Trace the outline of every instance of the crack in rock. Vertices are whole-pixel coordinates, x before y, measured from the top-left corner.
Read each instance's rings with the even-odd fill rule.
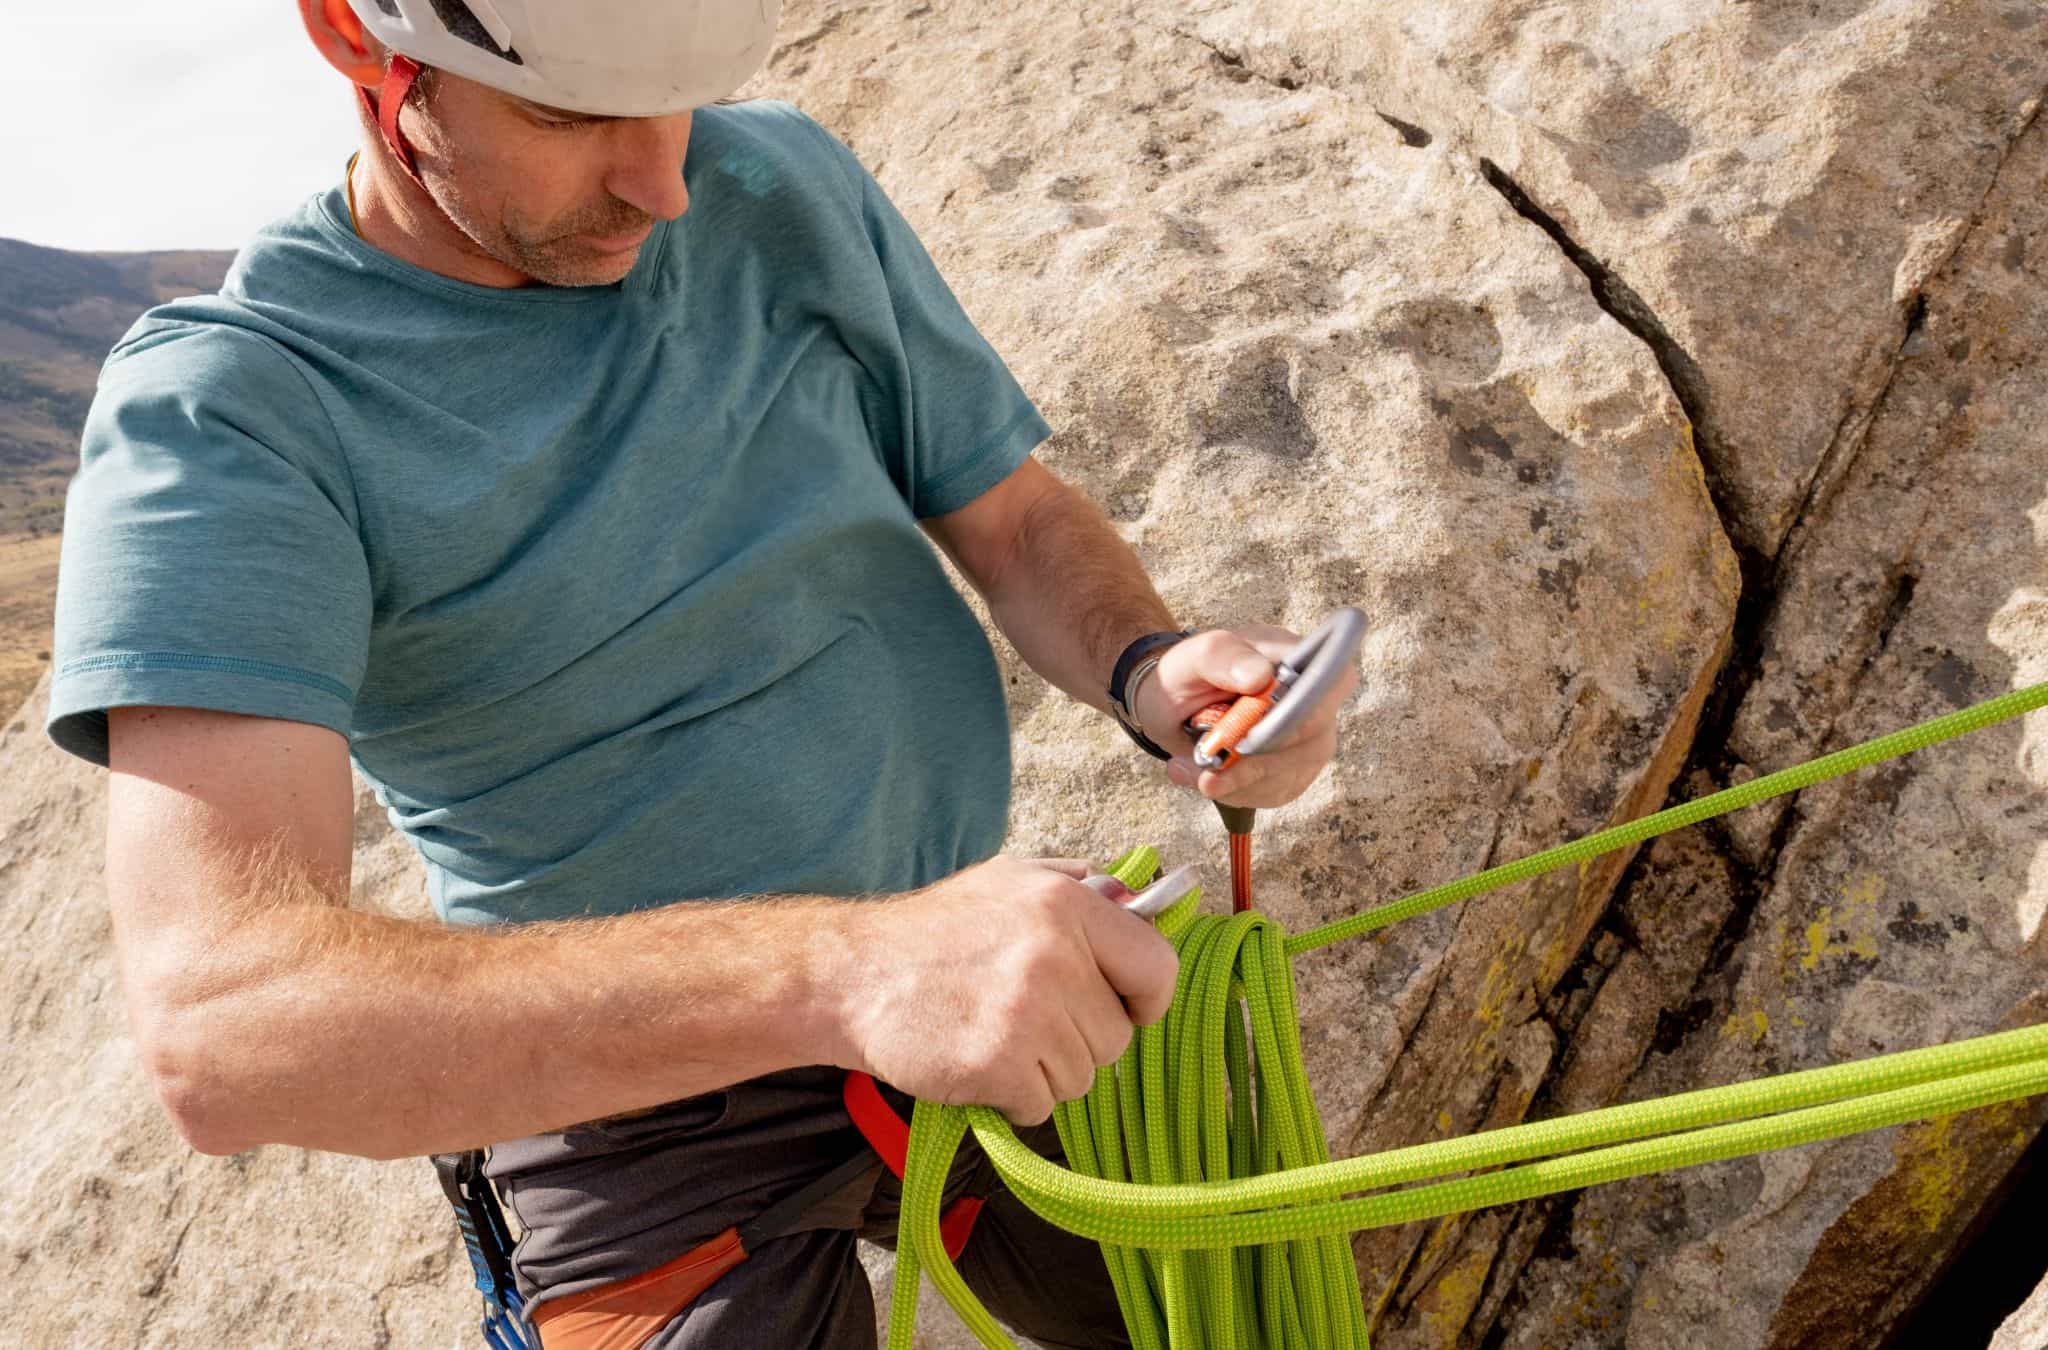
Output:
[[[1911,291],[1900,299],[1900,335],[1879,389],[1865,406],[1846,410],[1777,549],[1767,557],[1741,544],[1709,456],[1701,456],[1710,496],[1742,564],[1743,583],[1730,653],[1666,805],[1682,800],[1687,783],[1730,783],[1735,766],[1726,752],[1726,740],[1739,708],[1761,672],[1765,633],[1774,615],[1778,581],[1784,567],[1797,555],[1838,485],[1845,481],[1898,380],[1909,345],[1925,322],[1930,288],[1980,225],[2015,148],[2048,102],[2048,89],[2022,107],[1977,206]],[[1599,305],[1649,346],[1689,418],[1699,426],[1699,371],[1635,291],[1577,242],[1494,162],[1480,159],[1485,179],[1523,216],[1546,231],[1587,278]],[[1800,817],[1799,794],[1792,794],[1755,865],[1746,865],[1723,831],[1711,821],[1700,826],[1728,868],[1736,902],[1686,995],[1668,1004],[1666,1015],[1714,1003],[1714,986],[1746,938]],[[1536,1250],[1550,1245],[1569,1249],[1578,1193],[1526,1205],[1543,1229]],[[1876,651],[1882,652],[1911,600],[1919,578],[1903,558],[1892,577]],[[1471,1327],[1489,1348],[1501,1345],[1519,1298],[1511,1291],[1486,1323]],[[1609,913],[1620,913],[1640,876],[1634,864],[1610,896]],[[1560,1055],[1538,1090],[1539,1101],[1558,1081],[1568,1055]],[[1590,935],[1574,967],[1597,960],[1595,946],[1605,920]],[[1851,703],[1875,654],[1863,663],[1844,699]],[[1509,1284],[1520,1277],[1518,1270],[1504,1273]],[[1922,1299],[1934,1298],[1937,1284]]]
[[[1570,236],[1567,230],[1494,161],[1481,155],[1478,162],[1484,179],[1522,216],[1544,231],[1586,277],[1598,305],[1649,348],[1694,429],[1700,427],[1706,378],[1697,363],[1672,336],[1641,295],[1609,267]],[[1725,525],[1731,516],[1709,470],[1709,489]]]
[[[1172,35],[1197,44],[1208,50],[1229,79],[1240,83],[1256,80],[1289,92],[1299,91],[1309,83],[1304,77],[1289,75],[1271,75],[1251,64],[1243,53],[1232,51],[1198,34],[1176,27],[1164,30]]]
[[[1835,485],[1845,481],[1897,379],[1911,343],[1925,321],[1928,289],[1981,225],[1986,204],[1992,199],[2013,153],[2048,100],[2048,89],[2043,90],[2019,108],[2010,134],[1965,225],[1952,233],[1939,254],[1928,261],[1918,282],[1898,301],[1901,313],[1900,332],[1880,386],[1864,408],[1847,408],[1818,462],[1801,501],[1771,561],[1771,581],[1781,563],[1796,553],[1795,541],[1804,537],[1806,523],[1828,500]]]
[[[1430,145],[1434,139],[1431,133],[1425,128],[1392,115],[1375,107],[1374,113],[1385,123],[1399,134],[1404,145],[1413,148],[1422,148]]]

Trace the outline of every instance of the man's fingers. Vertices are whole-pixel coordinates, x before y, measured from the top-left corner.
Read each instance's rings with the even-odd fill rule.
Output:
[[[1097,1067],[1092,1050],[1084,1034],[1069,1012],[1064,1035],[1049,1060],[1041,1062],[1056,1102],[1065,1102],[1085,1095],[1093,1084]]]
[[[1296,741],[1284,749],[1238,758],[1223,770],[1195,770],[1191,762],[1173,761],[1166,768],[1169,778],[1207,798],[1245,807],[1280,807],[1296,799],[1332,760],[1336,745],[1336,729],[1332,723],[1319,729],[1312,740]]]
[[[997,1106],[1004,1116],[1017,1126],[1033,1126],[1042,1124],[1051,1117],[1056,1101],[1041,1068],[1040,1072],[1030,1076],[1030,1081],[1019,1085],[1021,1090],[1015,1101]]]
[[[1098,985],[1095,989],[1069,1005],[1068,1012],[1086,1045],[1092,1064],[1099,1067],[1113,1064],[1123,1054],[1133,1033],[1133,1028],[1127,1008],[1107,985]]]
[[[1034,865],[1058,872],[1079,881],[1091,874],[1094,870],[1085,860],[1062,858],[1037,858],[1026,860]]]
[[[1265,748],[1264,753],[1284,752],[1299,746],[1313,745],[1325,738],[1329,739],[1333,751],[1336,724],[1341,710],[1358,688],[1360,680],[1357,670],[1346,671],[1336,686],[1313,708],[1309,710],[1300,724],[1290,730],[1286,738]]]
[[[1185,750],[1176,754],[1164,767],[1169,781],[1206,797],[1239,806],[1267,807],[1284,805],[1299,796],[1335,755],[1339,712],[1359,688],[1360,676],[1355,668],[1344,671],[1337,684],[1306,713],[1300,723],[1288,729],[1285,738],[1263,747],[1258,755],[1239,755],[1223,770],[1198,770]],[[1277,635],[1270,640],[1261,636],[1259,646],[1284,656],[1285,630],[1263,630]]]
[[[1276,673],[1275,656],[1266,654],[1252,639],[1267,633],[1284,634],[1284,630],[1249,629],[1237,631],[1208,630],[1173,646],[1161,660],[1156,676],[1181,720],[1209,703],[1237,694],[1258,693],[1270,684]],[[1284,654],[1291,642],[1276,645],[1278,654]]]
[[[1128,1009],[1131,1021],[1143,1026],[1162,1018],[1171,1003],[1179,968],[1177,952],[1148,922],[1113,905],[1098,904],[1087,913],[1085,933],[1097,965],[1106,980]]]

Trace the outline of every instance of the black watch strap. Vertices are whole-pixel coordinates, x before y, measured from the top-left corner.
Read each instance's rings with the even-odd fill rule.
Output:
[[[1131,676],[1147,660],[1187,637],[1193,636],[1193,629],[1175,632],[1156,632],[1139,637],[1126,646],[1114,666],[1108,690],[1109,703],[1118,723],[1141,749],[1159,760],[1171,759],[1171,754],[1146,736],[1138,724],[1135,712],[1126,699],[1126,691]]]

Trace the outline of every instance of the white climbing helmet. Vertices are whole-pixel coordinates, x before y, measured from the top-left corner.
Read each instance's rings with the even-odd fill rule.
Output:
[[[440,68],[534,102],[593,115],[631,117],[667,115],[703,106],[731,93],[762,66],[772,46],[781,0],[348,0],[369,33],[386,46],[424,66]]]

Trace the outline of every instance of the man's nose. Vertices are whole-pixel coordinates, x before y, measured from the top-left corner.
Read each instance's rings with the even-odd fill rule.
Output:
[[[689,199],[682,172],[690,132],[691,115],[686,113],[664,117],[621,119],[610,126],[610,162],[604,185],[609,194],[662,220],[676,219],[686,211]]]

